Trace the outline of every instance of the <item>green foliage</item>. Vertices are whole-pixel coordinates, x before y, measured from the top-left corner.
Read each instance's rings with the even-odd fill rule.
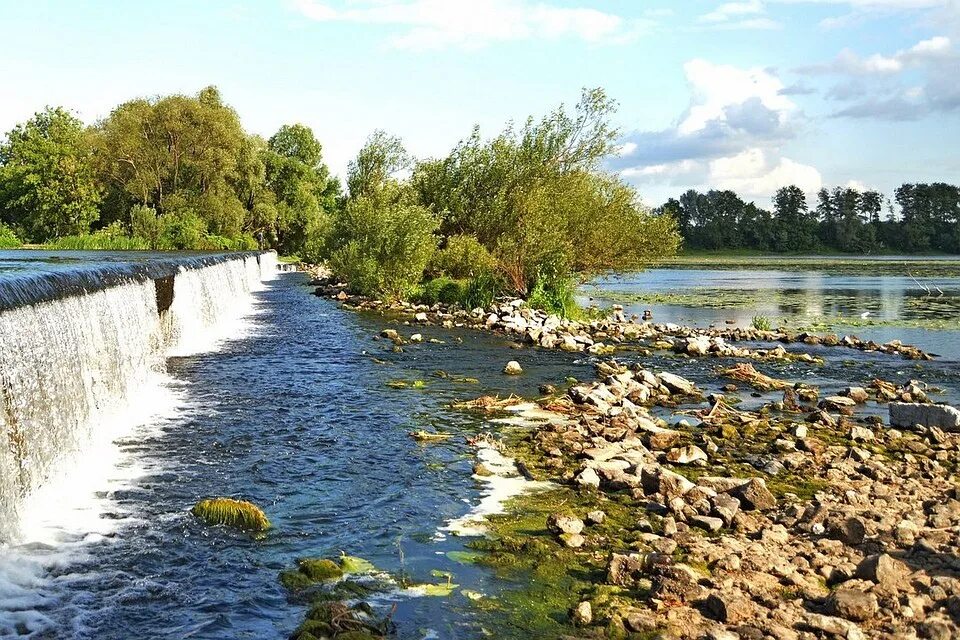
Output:
[[[574,299],[575,283],[570,276],[562,254],[557,253],[545,260],[541,266],[527,300],[530,307],[567,318],[579,317],[582,311]]]
[[[680,240],[669,216],[655,216],[641,207],[635,191],[616,177],[600,172],[601,161],[613,152],[617,132],[609,123],[615,106],[600,89],[584,92],[572,115],[561,107],[538,122],[531,117],[519,131],[509,126],[498,137],[484,142],[477,129],[445,158],[420,163],[414,170],[412,185],[420,202],[440,215],[442,236],[472,236],[495,257],[506,287],[519,294],[530,292],[543,265],[559,254],[563,256],[568,276],[575,272],[585,277],[612,269],[638,269],[652,259],[675,252]]]
[[[225,525],[243,530],[260,532],[266,530],[270,527],[270,523],[263,511],[250,502],[226,498],[214,498],[200,501],[190,510],[194,515],[210,525]]]
[[[765,331],[770,331],[774,328],[771,321],[768,317],[761,315],[755,315],[752,320],[751,325],[754,329]]]
[[[343,571],[339,565],[331,560],[322,558],[305,558],[298,561],[299,570],[310,579],[314,581],[328,581],[337,579],[343,576]]]
[[[41,242],[64,235],[87,233],[98,216],[98,206],[101,196],[93,168],[90,142],[81,122],[63,108],[47,108],[25,123],[18,125],[7,134],[6,142],[0,146],[0,222],[10,225],[28,242]]]
[[[351,198],[371,196],[382,190],[385,185],[395,181],[396,174],[408,167],[411,161],[400,139],[377,129],[368,139],[355,160],[351,161],[348,167],[347,185]]]
[[[456,235],[447,238],[446,245],[435,253],[428,268],[429,273],[460,279],[479,277],[491,274],[496,270],[496,261],[487,249],[473,236],[465,235]]]
[[[0,223],[0,249],[8,249],[20,247],[22,243],[10,227],[1,222]]]
[[[50,244],[52,248],[64,250],[143,250],[151,248],[146,240],[142,238],[128,235],[118,222],[110,225],[91,234],[82,234],[60,237]]]
[[[414,298],[418,303],[429,305],[440,303],[446,305],[458,304],[464,307],[468,292],[469,281],[464,279],[455,279],[445,276],[441,276],[423,283],[418,289]]]

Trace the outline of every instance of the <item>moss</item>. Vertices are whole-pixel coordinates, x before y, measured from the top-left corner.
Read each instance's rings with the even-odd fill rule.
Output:
[[[279,576],[279,580],[282,586],[291,592],[297,592],[305,590],[317,583],[305,574],[298,570],[289,569],[280,572]]]
[[[298,561],[299,570],[310,579],[314,581],[330,581],[338,579],[343,576],[343,571],[340,566],[331,560],[320,558],[305,558]]]
[[[210,525],[224,525],[247,531],[253,531],[258,532],[267,530],[271,526],[268,519],[262,510],[250,502],[225,498],[214,498],[200,501],[190,510],[194,515]]]

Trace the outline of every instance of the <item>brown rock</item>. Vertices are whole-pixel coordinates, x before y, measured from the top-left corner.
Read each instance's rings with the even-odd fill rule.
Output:
[[[850,620],[859,621],[871,620],[879,611],[879,605],[876,595],[853,589],[840,588],[832,593],[826,602],[827,613]]]
[[[735,625],[751,618],[754,611],[753,603],[746,595],[739,591],[713,593],[705,600],[702,606],[703,614],[707,617],[722,623]]]
[[[729,492],[740,500],[742,508],[748,510],[768,510],[776,507],[776,499],[766,486],[764,481],[760,478],[752,478],[746,483]]]
[[[885,553],[866,557],[857,567],[856,576],[862,579],[872,581],[888,589],[895,591],[904,591],[908,589],[909,585],[908,581],[910,573],[909,568],[902,562]]]

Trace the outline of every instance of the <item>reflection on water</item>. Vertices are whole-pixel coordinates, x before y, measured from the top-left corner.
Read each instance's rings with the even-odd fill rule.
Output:
[[[788,271],[773,269],[694,269],[664,268],[623,276],[602,278],[582,288],[580,302],[602,305],[623,304],[629,313],[638,313],[650,308],[656,321],[673,322],[697,326],[722,325],[748,326],[756,315],[768,316],[774,323],[787,323],[792,326],[821,323],[837,324],[862,337],[905,340],[944,355],[960,357],[960,275],[915,278],[911,276],[830,274],[818,271]]]

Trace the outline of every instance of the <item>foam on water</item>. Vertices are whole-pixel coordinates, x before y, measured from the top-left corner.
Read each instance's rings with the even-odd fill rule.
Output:
[[[147,462],[119,445],[118,438],[143,438],[160,429],[183,408],[183,393],[165,373],[166,356],[183,356],[215,349],[224,339],[248,334],[254,292],[276,273],[275,253],[249,256],[192,269],[181,268],[174,281],[174,300],[168,312],[158,313],[156,288],[152,280],[132,281],[94,292],[0,312],[0,431],[7,435],[9,446],[0,447],[0,561],[0,637],[34,635],[53,628],[50,611],[73,621],[72,635],[83,633],[83,576],[71,571],[91,543],[108,542],[111,535],[137,515],[120,512],[111,495],[130,486],[147,471]]]

